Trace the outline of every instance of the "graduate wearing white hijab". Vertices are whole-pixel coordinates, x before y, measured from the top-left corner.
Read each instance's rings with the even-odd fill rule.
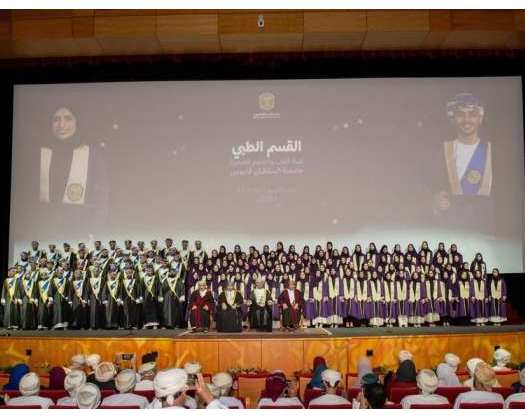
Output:
[[[326,390],[326,393],[310,401],[309,406],[322,405],[344,405],[351,406],[351,403],[345,398],[341,396],[337,395],[337,389],[342,379],[341,375],[338,371],[327,369],[322,372],[321,378]]]
[[[412,405],[416,404],[433,405],[450,404],[447,398],[443,396],[434,394],[434,393],[438,387],[438,378],[432,369],[422,369],[417,376],[417,386],[421,394],[405,396],[401,401],[402,409],[410,409]]]
[[[76,395],[78,390],[82,385],[86,383],[86,375],[83,371],[79,370],[73,370],[67,374],[64,381],[64,388],[69,394],[69,396],[63,397],[57,400],[57,406],[77,406]]]
[[[459,379],[456,374],[457,369],[459,365],[460,361],[459,357],[456,355],[451,353],[447,353],[444,358],[444,362],[439,364],[436,371],[439,383],[439,387],[456,387],[461,386]]]
[[[138,406],[142,409],[148,408],[149,402],[147,398],[133,393],[136,382],[136,374],[134,370],[126,369],[119,372],[115,379],[115,385],[119,394],[114,394],[103,399],[101,406]]]
[[[44,409],[46,409],[55,404],[53,402],[50,398],[45,398],[38,395],[40,391],[40,380],[37,374],[33,372],[31,372],[24,375],[20,381],[19,388],[21,395],[6,401],[6,405],[10,406],[31,405],[40,405]]]

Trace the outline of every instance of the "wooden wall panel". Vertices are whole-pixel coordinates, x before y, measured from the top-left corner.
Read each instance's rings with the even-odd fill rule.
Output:
[[[182,367],[185,363],[198,360],[201,364],[204,372],[214,373],[219,371],[219,345],[218,341],[212,340],[180,340],[175,342],[175,357],[176,361],[175,366]]]
[[[301,370],[304,364],[303,360],[304,354],[303,345],[303,341],[298,339],[271,339],[271,340],[262,340],[262,368],[271,372],[275,370],[282,370],[285,374],[290,375],[297,371]]]
[[[310,340],[304,340],[303,348],[303,361],[302,370],[305,371],[312,369],[313,365],[313,361],[316,356],[320,356],[324,357],[330,367],[339,371],[346,372],[348,371],[348,350],[349,340],[345,338],[340,339]]]
[[[218,371],[224,371],[233,368],[241,368],[247,366],[251,368],[262,368],[262,344],[261,340],[233,340],[219,341],[218,345],[219,349],[219,360]]]
[[[367,29],[366,16],[366,11],[322,11],[320,12],[304,12],[304,30],[303,49],[307,51],[354,50],[360,49],[362,43]]]
[[[167,15],[157,16],[157,36],[164,53],[184,53],[207,52],[220,52],[220,46],[218,34],[218,18],[217,14],[179,14],[175,15]]]

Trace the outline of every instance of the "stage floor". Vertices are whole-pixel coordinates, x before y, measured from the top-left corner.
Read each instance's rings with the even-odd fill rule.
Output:
[[[131,330],[69,330],[29,331],[0,329],[0,337],[27,337],[36,338],[40,337],[53,338],[101,338],[105,337],[112,338],[160,338],[187,339],[191,340],[200,339],[267,339],[284,338],[288,339],[327,338],[341,338],[387,336],[418,336],[433,335],[502,333],[525,332],[525,324],[518,325],[505,325],[497,327],[491,326],[474,326],[424,327],[418,328],[412,327],[404,328],[394,327],[390,328],[382,327],[328,328],[313,328],[299,329],[293,332],[276,330],[267,333],[254,331],[244,331],[240,333],[221,333],[213,331],[206,333],[193,333],[185,329]]]

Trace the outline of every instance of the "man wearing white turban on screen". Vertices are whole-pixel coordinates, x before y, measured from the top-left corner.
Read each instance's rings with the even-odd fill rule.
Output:
[[[176,368],[171,368],[157,372],[154,380],[155,398],[148,407],[153,409],[172,408],[185,408],[186,392],[189,388],[187,383],[188,379],[188,375],[184,369]],[[206,384],[201,374],[198,373],[195,385],[196,392],[206,405],[208,409],[217,408],[227,408],[219,400],[214,399]]]
[[[57,400],[57,406],[77,406],[76,398],[76,394],[78,390],[82,385],[86,383],[86,376],[84,372],[80,370],[73,370],[67,374],[64,381],[64,388],[69,394],[69,396],[63,397]]]
[[[328,369],[321,372],[321,379],[326,389],[326,393],[310,401],[309,406],[322,405],[352,405],[349,401],[343,397],[337,395],[337,389],[340,384],[341,380],[341,374],[337,371]]]
[[[438,387],[438,379],[434,371],[427,369],[423,369],[418,373],[416,381],[420,394],[405,396],[401,402],[403,409],[410,409],[412,405],[416,404],[419,405],[445,405],[449,404],[448,399],[443,396],[434,394],[435,391]]]
[[[133,393],[136,383],[136,372],[130,369],[120,371],[115,379],[115,384],[116,388],[119,393],[105,398],[100,405],[104,406],[138,406],[142,409],[146,409],[149,403],[147,398]]]
[[[40,387],[40,380],[38,374],[31,372],[24,375],[20,381],[19,388],[21,396],[10,399],[5,403],[9,406],[32,405],[40,405],[44,409],[46,409],[55,404],[53,402],[50,398],[39,397]]]

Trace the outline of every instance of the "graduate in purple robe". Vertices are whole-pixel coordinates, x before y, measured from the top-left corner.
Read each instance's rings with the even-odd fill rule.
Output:
[[[344,269],[342,278],[343,286],[343,308],[342,306],[344,322],[345,326],[349,327],[353,327],[354,319],[353,315],[357,309],[356,305],[357,305],[355,296],[356,292],[356,287],[357,273],[353,272],[350,266],[345,266]]]
[[[392,327],[396,323],[397,319],[397,306],[396,293],[395,272],[388,271],[384,276],[383,289],[384,287],[384,315],[385,323],[388,327]]]
[[[486,265],[484,261],[481,253],[476,253],[475,257],[470,266],[470,270],[473,274],[477,271],[481,272],[482,277],[486,278],[487,272]]]
[[[445,315],[446,311],[446,289],[445,284],[442,280],[440,273],[432,268],[431,268],[429,272],[425,277],[425,291],[427,296],[424,309],[425,313],[425,319],[428,324],[433,327],[436,323],[440,321],[441,317]]]
[[[395,312],[397,317],[398,327],[408,327],[408,323],[409,319],[410,311],[409,299],[410,295],[410,289],[409,285],[410,274],[405,270],[401,269],[403,265],[400,265],[400,270],[396,273],[395,278],[395,304],[396,308]]]
[[[415,327],[420,327],[424,322],[426,313],[424,301],[426,300],[426,290],[422,278],[423,274],[419,272],[414,272],[411,277],[411,280],[409,284],[409,322]]]
[[[357,277],[355,298],[356,302],[352,316],[361,326],[365,326],[369,318],[369,314],[368,310],[367,302],[369,298],[369,289],[368,278],[364,271],[359,271]]]
[[[306,323],[306,326],[314,326],[313,321],[316,315],[315,296],[315,276],[310,276],[310,268],[306,267],[299,275],[299,281],[302,285],[302,289],[304,302],[304,319]]]
[[[330,327],[336,327],[343,323],[344,313],[343,307],[344,299],[344,292],[343,283],[342,279],[338,273],[338,271],[334,266],[330,271],[328,282],[329,287],[329,300],[331,305],[331,309],[332,313],[328,320],[328,324],[330,324]]]
[[[371,242],[369,245],[368,251],[367,252],[365,258],[367,262],[370,267],[375,269],[377,266],[379,262],[379,254],[376,247],[375,243]]]
[[[319,310],[317,320],[317,324],[321,325],[327,325],[329,324],[334,311],[331,299],[330,286],[330,274],[326,271],[324,263],[319,266],[319,278],[317,288],[317,293],[319,304]]]
[[[458,267],[456,266],[461,266],[463,263],[463,258],[462,254],[458,252],[457,245],[455,244],[451,244],[449,252],[449,258],[448,260],[451,265]]]
[[[441,264],[445,262],[445,265],[448,260],[448,253],[445,248],[445,244],[441,241],[438,245],[438,248],[434,254],[433,260],[433,264],[436,265],[436,263],[438,256],[441,256],[442,260]]]
[[[494,268],[492,272],[492,276],[489,287],[489,310],[490,316],[489,318],[490,322],[497,326],[506,321],[507,321],[507,309],[506,311],[507,290],[505,280],[501,276],[498,269]]]
[[[376,327],[384,325],[384,298],[383,281],[379,277],[379,276],[376,270],[371,273],[371,277],[369,281],[369,295],[367,307],[368,307],[369,319],[369,325]]]
[[[362,251],[361,247],[358,243],[354,248],[354,252],[352,255],[352,259],[353,265],[355,270],[359,271],[361,270],[366,258],[365,254]]]
[[[472,291],[471,321],[477,325],[484,325],[488,322],[489,312],[488,307],[489,297],[487,282],[481,271],[478,270],[474,272],[474,278],[472,281],[473,293]]]
[[[469,272],[465,270],[462,270],[459,275],[459,279],[456,283],[457,287],[457,293],[456,291],[458,305],[457,316],[459,322],[464,325],[470,323],[471,316],[472,310],[473,289],[473,285],[469,275]]]
[[[449,326],[451,320],[458,317],[458,301],[457,288],[456,281],[457,283],[456,274],[453,269],[452,265],[448,264],[445,269],[442,275],[442,279],[445,284],[445,288],[446,310],[445,315],[442,316],[443,326]]]

